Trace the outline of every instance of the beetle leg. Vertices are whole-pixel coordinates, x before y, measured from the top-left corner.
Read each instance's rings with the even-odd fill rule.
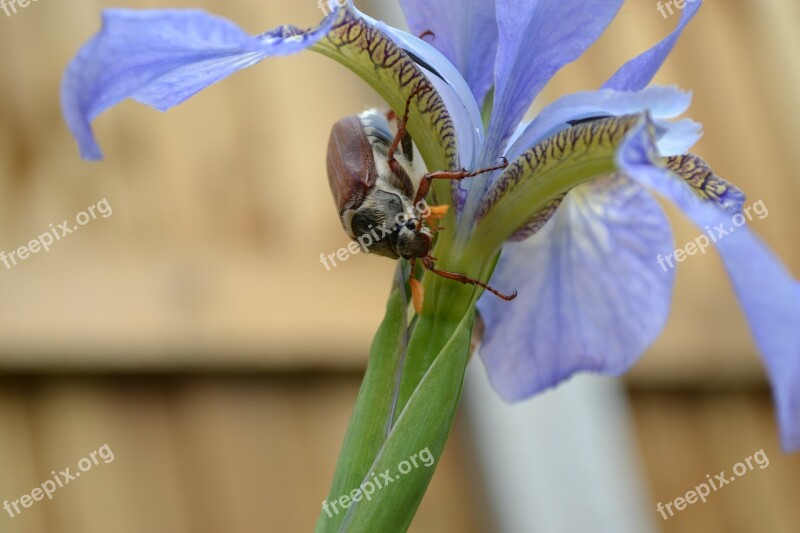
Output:
[[[413,163],[414,154],[413,153],[413,146],[412,139],[409,133],[406,131],[401,139],[401,143],[402,151],[410,163]]]
[[[411,102],[414,97],[426,90],[430,90],[430,85],[424,84],[412,91],[406,102],[403,117],[397,117],[398,124],[397,131],[387,153],[387,161],[388,165],[397,178],[402,182],[404,191],[408,197],[414,196],[414,186],[412,181],[400,163],[396,160],[395,155],[398,147],[402,147],[404,154],[411,160],[413,156],[412,151],[411,138],[406,129],[410,111]]]
[[[413,278],[414,280],[414,271],[416,267],[416,258],[411,258],[408,262],[410,266],[409,279],[409,283]]]
[[[413,195],[414,187],[412,180],[399,162],[393,157],[387,161],[390,168],[394,175],[399,179],[402,184],[404,193],[407,197],[411,197]]]
[[[406,128],[408,111],[406,110],[406,123],[401,124],[402,119],[393,111],[391,109],[387,115],[387,121],[396,120],[398,133],[397,136],[400,136],[400,143],[399,145],[402,150],[402,153],[408,158],[409,162],[413,162],[413,142],[411,137]],[[409,99],[407,103],[406,109],[408,108]]]
[[[422,92],[431,90],[431,86],[426,83],[424,83],[412,91],[406,101],[404,112],[402,118],[398,118],[398,127],[397,132],[389,149],[387,155],[389,160],[393,160],[395,152],[403,139],[407,134],[406,128],[409,117],[411,101],[416,96]]]
[[[516,298],[517,294],[516,289],[512,294],[508,295],[503,294],[486,284],[476,279],[467,276],[463,274],[436,269],[434,265],[433,258],[427,256],[422,258],[422,262],[426,269],[444,278],[457,281],[464,284],[470,284],[479,286],[492,293],[506,301],[510,301]]]
[[[413,276],[417,261],[416,257],[409,260],[410,267],[409,280],[409,284],[411,291],[412,299],[415,310],[419,315],[422,312],[424,299],[424,289],[420,281]]]
[[[429,192],[431,186],[431,182],[436,179],[460,180],[478,175],[487,172],[504,169],[508,166],[508,161],[505,157],[501,157],[501,164],[494,167],[485,168],[470,172],[465,169],[458,171],[440,171],[429,173],[422,177],[419,187],[414,198],[413,204],[416,205],[422,200],[426,198]]]

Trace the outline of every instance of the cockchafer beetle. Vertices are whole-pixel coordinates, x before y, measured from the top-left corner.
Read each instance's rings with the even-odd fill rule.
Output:
[[[447,211],[448,206],[428,206],[425,202],[433,179],[460,180],[503,168],[509,164],[504,157],[498,166],[472,171],[467,170],[426,172],[418,162],[422,158],[414,155],[414,145],[406,129],[412,99],[422,91],[431,89],[422,85],[407,98],[403,117],[397,117],[397,132],[392,136],[389,122],[393,114],[373,109],[354,116],[345,117],[334,124],[330,135],[327,154],[327,170],[331,191],[345,232],[366,251],[394,259],[402,258],[411,261],[412,271],[418,259],[426,269],[437,275],[466,284],[478,285],[508,302],[516,297],[516,290],[510,295],[502,294],[485,283],[464,274],[437,269],[431,255],[433,234],[440,229],[431,222],[440,219]],[[422,285],[411,275],[411,285],[416,311],[422,312]]]

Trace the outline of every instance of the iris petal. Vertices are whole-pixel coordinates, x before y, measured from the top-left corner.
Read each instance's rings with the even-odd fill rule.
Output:
[[[554,217],[541,231],[523,243],[506,245],[491,281],[495,286],[516,287],[522,297],[510,303],[485,295],[479,300],[478,307],[486,327],[480,352],[494,387],[506,401],[522,400],[559,383],[581,370],[620,374],[629,368],[660,333],[668,316],[674,273],[658,267],[655,258],[674,249],[670,227],[661,208],[648,192],[620,175],[604,177],[577,187],[569,193]]]
[[[442,53],[425,41],[388,25],[354,9],[357,16],[389,37],[399,47],[408,53],[426,75],[444,101],[447,109],[453,121],[457,135],[460,164],[468,168],[475,167],[479,148],[483,144],[484,132],[480,112],[469,85],[455,66]]]
[[[682,12],[680,20],[677,26],[669,36],[647,51],[623,65],[602,87],[620,90],[641,90],[649,84],[668,56],[685,28],[699,10],[702,4],[702,0],[686,3]]]
[[[470,102],[474,103],[466,83],[454,67],[437,51],[417,38],[389,27],[364,15],[353,8],[349,7],[340,12],[329,33],[310,49],[337,61],[359,76],[381,95],[398,115],[403,113],[406,104],[410,103],[408,129],[428,167],[434,169],[460,169],[460,149],[470,145],[470,137],[461,135],[447,105],[461,100],[459,79]],[[449,197],[448,184],[440,182],[432,185],[442,198]],[[454,112],[468,124],[470,119],[464,106],[452,105]],[[437,91],[440,86],[448,90],[448,101]],[[453,74],[454,85],[450,85],[449,74]]]
[[[733,217],[713,203],[701,201],[687,184],[670,171],[654,163],[656,150],[645,123],[632,132],[619,151],[617,160],[619,168],[639,183],[656,191],[673,202],[699,227],[714,231],[717,247],[765,363],[772,386],[784,447],[787,452],[800,450],[800,283],[794,279],[760,239],[745,226],[737,227]],[[720,236],[717,227],[729,233]]]
[[[575,93],[564,96],[544,108],[521,132],[508,150],[507,156],[511,161],[542,140],[551,136],[568,126],[568,121],[607,115],[615,116],[641,113],[647,110],[654,119],[666,119],[675,117],[685,112],[691,103],[691,93],[682,91],[674,87],[653,86],[637,92],[619,91],[608,89]],[[678,130],[673,124],[669,129],[667,135],[659,140],[659,147],[664,155],[675,155],[683,153],[697,141],[700,135],[699,124],[686,120]]]
[[[594,43],[607,27],[621,6],[623,0],[497,0],[496,12],[499,30],[498,52],[495,67],[495,94],[492,118],[482,159],[484,163],[491,162],[501,155],[506,141],[513,132],[537,95],[549,80],[565,65],[579,58],[588,47]]]
[[[251,36],[230,21],[198,10],[144,10],[111,9],[103,12],[103,28],[79,52],[67,68],[61,87],[62,108],[69,129],[78,140],[82,156],[88,159],[100,159],[102,155],[91,128],[91,121],[106,109],[127,98],[132,98],[162,111],[180,103],[206,87],[269,56],[290,54],[308,47],[325,34],[333,21],[332,15],[317,29],[307,33],[290,27],[278,28],[259,37]]]
[[[441,0],[433,2],[429,0],[400,0],[401,4],[411,31],[418,35],[429,30],[433,32],[430,42],[459,70],[468,83],[476,101],[481,106],[486,95],[494,82],[493,77],[494,64],[497,47],[498,34],[494,0]]]
[[[666,167],[689,184],[697,195],[704,200],[712,202],[725,211],[733,215],[741,211],[746,199],[744,193],[734,185],[715,175],[707,163],[697,156],[692,154],[686,154],[667,158],[664,162]]]
[[[560,198],[574,188],[595,178],[616,171],[615,160],[616,154],[628,131],[642,120],[642,115],[628,115],[619,117],[610,117],[570,127],[536,145],[509,164],[482,200],[478,210],[477,222],[465,253],[495,253],[510,239],[519,240],[529,236],[546,221],[556,208]]]

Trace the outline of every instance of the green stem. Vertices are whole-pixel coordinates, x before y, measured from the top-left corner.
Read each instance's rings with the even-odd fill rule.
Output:
[[[398,268],[395,284],[388,301],[386,315],[372,343],[369,362],[358,396],[338,461],[334,478],[327,500],[329,502],[335,501],[342,495],[349,494],[352,489],[360,485],[373,461],[388,436],[395,411],[396,395],[386,393],[397,388],[397,376],[406,353],[407,341],[407,324],[406,320],[408,303],[402,268]],[[338,531],[345,513],[339,513],[332,516],[322,510],[315,531],[320,532]]]
[[[400,530],[410,523],[430,481],[453,423],[460,399],[475,313],[474,304],[478,291],[444,279],[426,303],[426,312],[417,317],[410,339],[406,339],[406,322],[407,302],[402,269],[398,269],[398,279],[387,306],[387,314],[372,345],[369,363],[340,455],[334,480],[327,499],[328,507],[321,512],[316,527],[316,532],[353,531],[383,531],[390,525]],[[363,498],[357,502],[342,501],[342,497],[352,498],[355,490],[366,486],[374,477],[389,470],[394,476],[400,463],[420,453],[426,449],[436,461],[430,467],[419,468],[398,477],[397,481],[375,492],[368,501]],[[339,513],[335,512],[331,502],[337,502]]]

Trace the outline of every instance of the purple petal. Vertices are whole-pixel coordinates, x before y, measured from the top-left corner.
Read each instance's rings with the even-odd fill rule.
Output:
[[[136,10],[112,9],[103,12],[103,28],[79,52],[68,66],[62,84],[62,109],[70,130],[79,142],[82,156],[88,159],[101,159],[101,152],[91,129],[91,121],[106,109],[127,98],[132,98],[163,111],[179,103],[212,84],[269,56],[291,54],[306,48],[324,36],[335,17],[330,15],[317,30],[306,33],[292,27],[282,27],[259,36],[251,36],[230,21],[198,10]]]
[[[443,0],[432,2],[428,0],[401,0],[401,4],[411,31],[418,36],[427,31],[432,31],[435,36],[425,37],[436,48],[456,67],[468,83],[476,101],[480,106],[494,82],[493,75],[498,36],[494,0]]]
[[[595,42],[604,31],[622,5],[622,0],[497,0],[497,16],[499,31],[499,40],[495,71],[495,95],[493,111],[482,161],[487,164],[502,155],[505,143],[545,84],[564,66],[580,57],[587,48]]]
[[[674,245],[669,224],[656,200],[641,187],[621,176],[608,176],[580,186],[570,192],[555,215],[539,233],[523,243],[505,245],[491,283],[495,286],[516,288],[520,295],[514,302],[504,302],[487,293],[479,301],[478,307],[486,327],[480,351],[495,389],[507,401],[521,400],[559,383],[581,370],[621,374],[635,362],[663,329],[669,310],[674,271],[657,266],[656,256],[673,251]]]
[[[685,112],[691,103],[691,93],[682,91],[674,87],[653,86],[637,92],[617,91],[608,89],[570,94],[562,97],[545,107],[521,132],[513,141],[506,155],[510,160],[514,160],[531,147],[568,126],[568,121],[606,115],[617,116],[642,113],[647,110],[654,119],[666,119],[675,117]],[[686,120],[678,126],[672,124],[663,138],[659,139],[659,147],[664,155],[674,155],[686,152],[699,138],[700,134],[699,124]]]
[[[694,154],[685,154],[666,158],[664,162],[665,166],[693,188],[694,192],[702,199],[716,204],[719,208],[733,215],[742,212],[746,198],[743,192],[737,187],[716,175],[713,172],[707,163]]]
[[[684,29],[702,6],[702,0],[690,1],[686,3],[677,26],[671,34],[652,48],[625,64],[604,84],[602,88],[608,88],[620,90],[641,90],[649,84],[673,48]],[[659,2],[659,7],[663,4]]]
[[[354,12],[368,24],[375,26],[379,31],[387,35],[394,43],[417,59],[417,64],[424,72],[443,100],[454,123],[457,134],[460,164],[470,169],[475,166],[479,148],[483,145],[484,133],[480,111],[467,82],[456,67],[442,53],[425,41],[408,33],[388,25],[354,9]]]
[[[647,130],[648,125],[644,124],[632,132],[618,153],[618,166],[639,183],[656,191],[673,202],[700,228],[706,228],[720,253],[753,335],[765,362],[772,386],[784,447],[788,452],[800,450],[800,285],[758,237],[745,226],[736,227],[746,219],[742,214],[732,216],[712,203],[701,201],[685,182],[654,162],[656,149]],[[717,227],[729,233],[720,236]]]

